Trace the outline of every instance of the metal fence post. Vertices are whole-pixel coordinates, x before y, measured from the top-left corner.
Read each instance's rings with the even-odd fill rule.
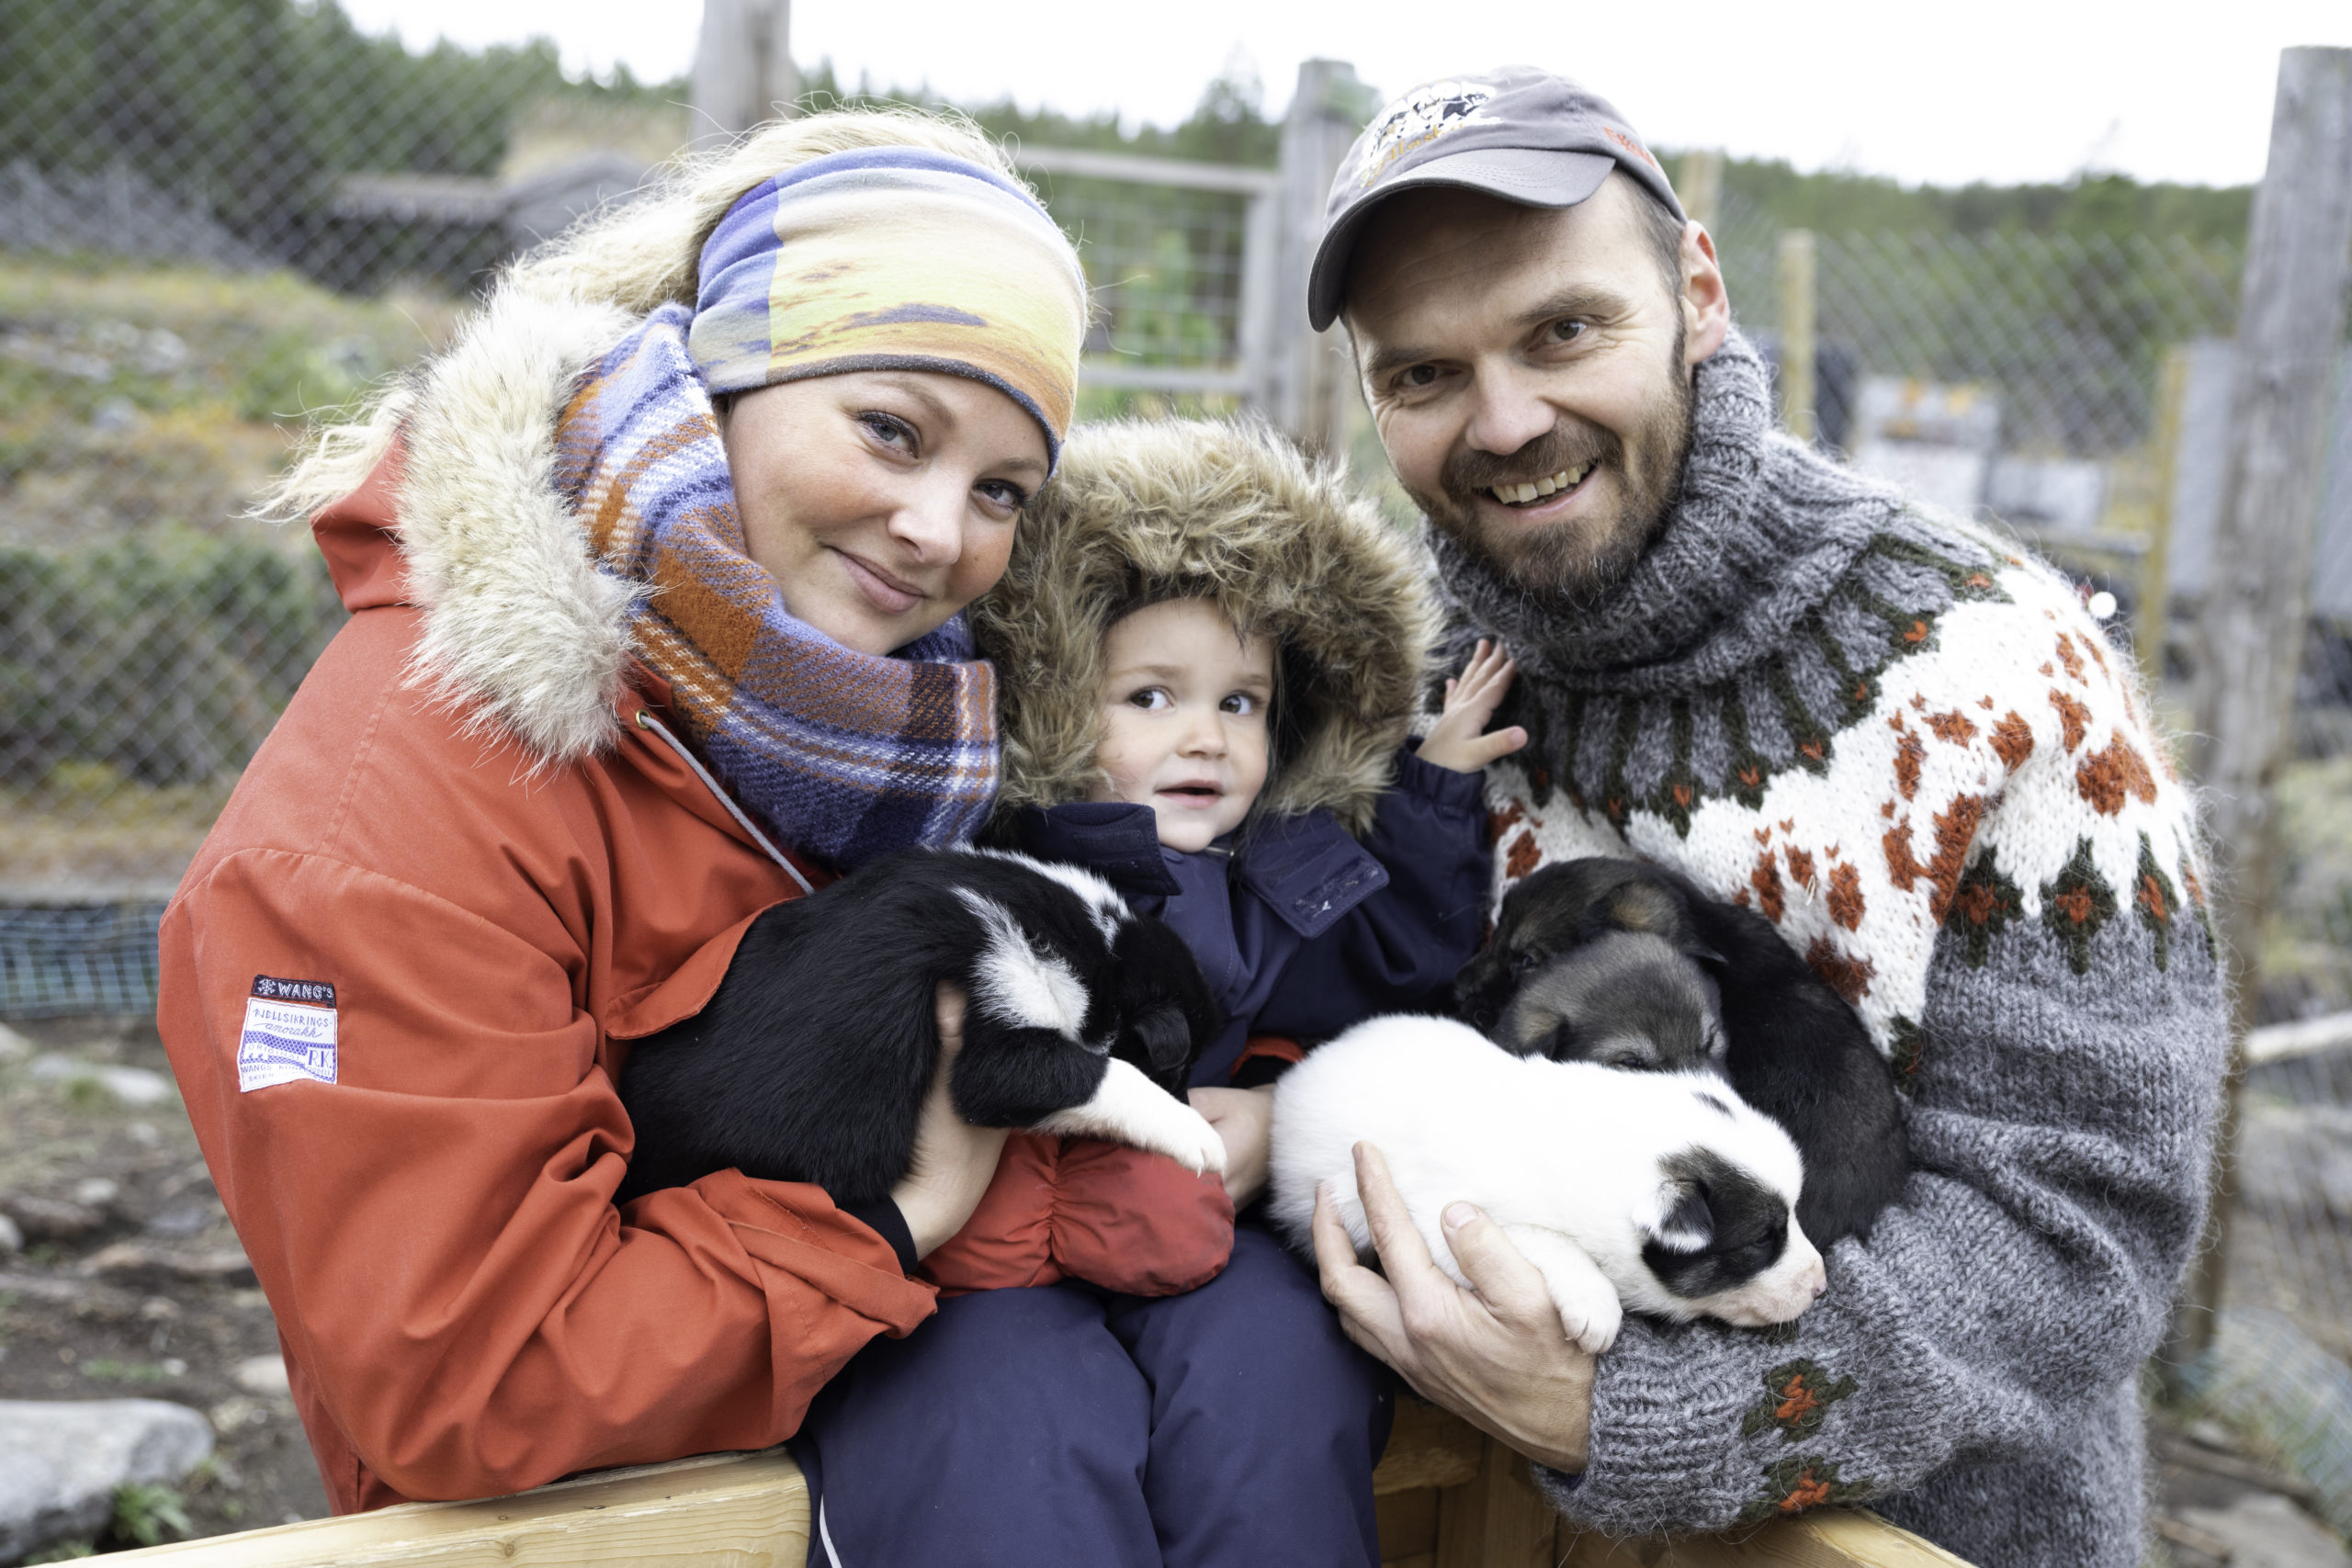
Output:
[[[1780,397],[1781,423],[1791,434],[1809,443],[1815,435],[1816,295],[1815,237],[1809,230],[1785,230],[1779,243],[1777,273],[1780,351]]]
[[[2239,321],[2223,505],[2202,613],[2211,673],[2199,703],[2198,774],[2206,787],[2213,857],[2213,916],[2235,980],[2234,1044],[2207,1235],[2167,1334],[2164,1360],[2177,1370],[2210,1348],[2222,1292],[2244,1034],[2256,1012],[2260,924],[2277,884],[2271,788],[2290,750],[2290,709],[2310,612],[2314,532],[2352,265],[2352,49],[2298,48],[2282,51],[2267,165],[2254,202]]]
[[[706,146],[729,141],[767,119],[793,114],[799,89],[798,74],[790,55],[790,0],[706,0],[692,74],[692,102],[695,145]]]
[[[1353,378],[1340,329],[1316,333],[1307,324],[1306,283],[1331,181],[1360,127],[1353,113],[1359,87],[1351,63],[1310,59],[1299,66],[1296,91],[1283,127],[1280,155],[1280,185],[1273,197],[1273,299],[1267,315],[1272,325],[1261,363],[1251,367],[1254,405],[1311,451],[1337,452],[1344,446],[1346,392]]]

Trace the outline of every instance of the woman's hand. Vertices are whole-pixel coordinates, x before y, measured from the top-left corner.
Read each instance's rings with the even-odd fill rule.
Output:
[[[1200,1088],[1189,1090],[1189,1103],[1216,1129],[1226,1147],[1226,1168],[1223,1179],[1236,1212],[1244,1207],[1264,1189],[1268,1177],[1273,1089],[1269,1086],[1247,1089]]]
[[[1517,665],[1500,647],[1481,639],[1463,673],[1446,682],[1442,716],[1422,741],[1418,755],[1429,763],[1461,773],[1472,773],[1524,747],[1528,738],[1524,729],[1515,726],[1488,735],[1484,729],[1510,687]]]
[[[1442,1217],[1450,1247],[1476,1291],[1464,1291],[1436,1267],[1376,1147],[1360,1143],[1354,1149],[1358,1190],[1384,1273],[1363,1267],[1327,1190],[1318,1191],[1312,1227],[1322,1288],[1351,1340],[1399,1372],[1416,1391],[1534,1460],[1561,1472],[1581,1472],[1587,1461],[1595,1358],[1569,1341],[1542,1277],[1491,1220],[1467,1202],[1450,1205]]]
[[[993,1176],[1011,1129],[974,1127],[956,1112],[949,1091],[949,1075],[961,1047],[967,997],[960,987],[942,982],[935,997],[936,1022],[942,1043],[939,1064],[922,1106],[910,1171],[890,1194],[910,1228],[919,1258],[929,1254],[960,1229],[975,1210]]]

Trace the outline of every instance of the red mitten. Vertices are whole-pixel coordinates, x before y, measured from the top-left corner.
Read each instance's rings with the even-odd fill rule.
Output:
[[[1053,1284],[1066,1277],[1053,1259],[1051,1245],[1057,1172],[1063,1140],[1058,1136],[1016,1131],[1009,1136],[991,1182],[970,1218],[957,1233],[926,1257],[918,1274],[951,1295],[973,1291]]]
[[[1156,1296],[1182,1293],[1213,1279],[1230,1257],[1233,1224],[1232,1203],[1217,1176],[1195,1176],[1166,1157],[1108,1142],[1015,1132],[1009,1139],[992,1182],[966,1226],[925,1259],[920,1275],[951,1296],[971,1291],[1051,1284],[1071,1276],[1124,1293]]]
[[[1069,1139],[1062,1151],[1053,1230],[1053,1259],[1064,1273],[1118,1292],[1145,1296],[1168,1296],[1196,1289],[1220,1272],[1231,1256],[1235,1212],[1222,1180],[1216,1174],[1195,1176],[1169,1157],[1100,1140]]]

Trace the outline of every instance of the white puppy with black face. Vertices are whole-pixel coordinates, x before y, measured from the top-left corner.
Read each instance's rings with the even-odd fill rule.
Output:
[[[1779,1126],[1745,1105],[1713,1075],[1620,1071],[1590,1063],[1511,1056],[1465,1025],[1441,1019],[1400,1016],[1371,1020],[1317,1049],[1278,1083],[1272,1130],[1270,1215],[1298,1247],[1308,1247],[1317,1185],[1330,1182],[1340,1219],[1362,1255],[1372,1244],[1354,1181],[1352,1149],[1362,1140],[1378,1146],[1438,1267],[1467,1287],[1438,1221],[1443,1207],[1460,1200],[1481,1207],[1543,1275],[1569,1338],[1596,1354],[1614,1342],[1625,1308],[1681,1321],[1703,1315],[1750,1327],[1796,1318],[1826,1287],[1823,1259],[1792,1218],[1804,1172],[1797,1150]]]

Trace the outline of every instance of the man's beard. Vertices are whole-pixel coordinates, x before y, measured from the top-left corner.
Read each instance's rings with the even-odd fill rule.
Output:
[[[1679,500],[1682,473],[1692,439],[1692,387],[1683,361],[1684,333],[1678,329],[1658,403],[1634,431],[1634,457],[1628,461],[1628,444],[1616,434],[1564,414],[1552,429],[1508,456],[1464,449],[1450,458],[1440,475],[1441,495],[1407,491],[1434,525],[1489,573],[1531,597],[1577,608],[1590,607],[1624,578],[1664,529]],[[1621,502],[1613,512],[1538,526],[1481,521],[1478,492],[1502,482],[1531,482],[1585,464],[1605,465],[1618,476]]]

